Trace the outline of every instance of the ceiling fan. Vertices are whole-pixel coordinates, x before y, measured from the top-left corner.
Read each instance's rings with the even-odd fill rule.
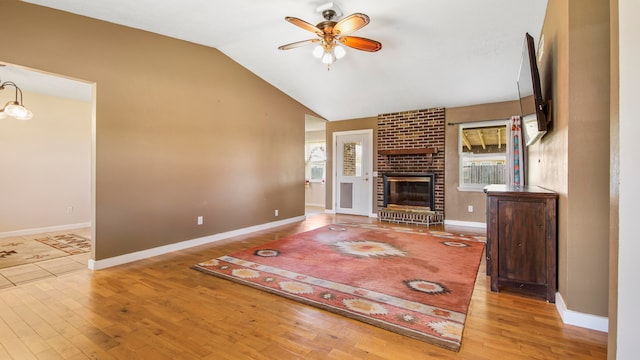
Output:
[[[324,64],[330,69],[330,65],[338,59],[342,58],[346,53],[344,49],[340,44],[359,50],[370,52],[374,52],[378,51],[382,48],[382,44],[377,41],[361,37],[353,36],[345,36],[367,25],[370,21],[367,15],[360,13],[355,13],[344,18],[336,22],[337,11],[333,8],[327,8],[322,10],[322,15],[325,20],[314,26],[310,23],[295,17],[285,17],[285,20],[303,29],[314,33],[318,36],[317,38],[300,41],[280,46],[278,50],[287,50],[315,43],[319,44],[313,50],[313,56],[321,59]]]

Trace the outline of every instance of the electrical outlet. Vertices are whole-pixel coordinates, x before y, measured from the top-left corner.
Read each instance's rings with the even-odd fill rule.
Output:
[[[275,209],[274,214],[276,217],[279,216],[279,212],[278,209]]]
[[[69,213],[73,213],[74,209],[73,206],[69,206],[66,208],[66,212]]]
[[[473,212],[473,205],[468,205],[468,212],[471,213]]]
[[[203,216],[198,216],[197,219],[197,223],[198,225],[202,225],[203,223]]]

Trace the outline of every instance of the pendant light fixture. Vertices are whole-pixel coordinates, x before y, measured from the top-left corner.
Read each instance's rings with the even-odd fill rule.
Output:
[[[3,119],[7,117],[12,117],[19,120],[29,120],[33,117],[33,113],[29,110],[24,107],[23,102],[22,95],[22,91],[15,83],[10,81],[0,83],[0,91],[6,89],[6,87],[11,87],[15,88],[15,99],[6,103],[6,105],[2,108],[0,108],[0,119]]]

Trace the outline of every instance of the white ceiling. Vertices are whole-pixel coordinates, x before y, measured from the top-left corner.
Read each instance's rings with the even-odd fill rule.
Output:
[[[33,3],[157,33],[216,48],[249,70],[328,120],[340,120],[374,116],[385,113],[437,107],[452,107],[517,99],[516,81],[525,33],[529,32],[538,41],[548,0],[344,0],[335,2],[345,15],[360,12],[368,14],[372,22],[352,35],[375,39],[383,44],[382,50],[374,54],[347,48],[347,55],[333,65],[330,70],[311,55],[312,46],[282,51],[276,49],[280,45],[312,38],[316,36],[285,21],[284,16],[294,16],[314,24],[324,20],[316,10],[326,0],[234,0],[230,1],[210,0],[26,0]]]

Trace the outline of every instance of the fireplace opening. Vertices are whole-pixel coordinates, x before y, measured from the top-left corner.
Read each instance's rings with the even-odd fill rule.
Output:
[[[434,209],[434,174],[389,174],[383,176],[384,197],[384,208],[402,208],[424,210],[430,211]]]

